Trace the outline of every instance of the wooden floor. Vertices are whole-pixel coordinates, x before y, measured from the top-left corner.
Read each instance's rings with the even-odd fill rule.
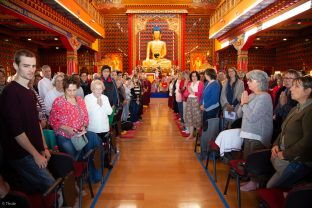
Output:
[[[150,106],[143,116],[143,122],[138,128],[136,135],[133,139],[119,139],[118,144],[120,153],[104,187],[94,207],[105,208],[166,208],[199,208],[222,207],[237,207],[235,185],[234,180],[231,181],[227,196],[224,197],[227,202],[223,203],[221,199],[193,150],[194,141],[186,141],[179,133],[174,120],[174,114],[167,108],[167,99],[152,99]],[[227,166],[220,163],[217,164],[218,174],[218,182],[216,185],[220,190],[222,195],[228,171]],[[250,193],[242,193],[242,207],[258,207],[255,191]],[[88,193],[84,198],[83,207],[90,207],[93,201]],[[96,184],[94,187],[95,193],[99,191],[102,184]],[[208,172],[212,173],[210,166]]]

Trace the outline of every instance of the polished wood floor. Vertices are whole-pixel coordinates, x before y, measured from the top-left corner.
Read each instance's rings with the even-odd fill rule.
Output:
[[[167,106],[167,99],[151,99],[151,105],[144,114],[143,119],[143,123],[138,127],[135,137],[131,139],[119,139],[118,142],[120,153],[104,187],[94,207],[105,208],[191,208],[228,207],[237,207],[235,182],[232,179],[224,204],[221,199],[193,150],[194,145],[194,141],[187,141],[179,134],[172,111]],[[219,189],[222,195],[228,171],[227,166],[219,162],[217,165],[218,183],[215,184]],[[242,207],[258,207],[256,192],[242,193]],[[90,207],[93,201],[88,193],[84,198],[83,207]],[[95,193],[99,191],[102,184],[96,184],[94,187]],[[212,173],[210,166],[208,172]]]

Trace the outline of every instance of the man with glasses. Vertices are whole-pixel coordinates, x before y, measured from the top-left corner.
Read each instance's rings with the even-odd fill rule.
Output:
[[[283,87],[280,88],[276,95],[276,99],[274,103],[276,103],[274,107],[274,115],[273,117],[274,121],[274,125],[273,140],[277,137],[280,132],[281,126],[283,122],[292,108],[297,105],[297,102],[291,98],[290,89],[292,86],[293,79],[294,79],[300,76],[299,72],[293,69],[289,69],[284,75],[282,78],[283,82]]]

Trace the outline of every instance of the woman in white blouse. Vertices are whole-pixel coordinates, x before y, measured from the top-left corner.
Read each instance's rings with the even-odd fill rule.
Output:
[[[96,133],[103,139],[105,134],[110,130],[109,124],[109,120],[108,116],[112,113],[112,109],[109,102],[108,97],[102,94],[105,88],[103,83],[99,80],[94,80],[91,84],[91,89],[92,93],[86,96],[85,97],[85,102],[87,109],[89,118],[89,122],[88,131],[90,131]]]
[[[45,97],[44,101],[46,108],[47,115],[50,115],[50,112],[52,108],[52,105],[55,99],[60,96],[63,95],[64,95],[64,90],[63,85],[64,75],[65,77],[64,73],[60,72],[59,72],[53,77],[52,81],[52,85],[55,86],[50,90],[47,93]]]

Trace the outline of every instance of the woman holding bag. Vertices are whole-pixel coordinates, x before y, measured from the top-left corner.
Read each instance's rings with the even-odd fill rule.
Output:
[[[70,79],[65,79],[63,84],[64,88],[64,95],[57,98],[54,100],[50,114],[50,124],[55,132],[56,138],[56,142],[58,146],[60,151],[70,154],[77,161],[81,152],[81,151],[76,149],[74,145],[71,140],[71,138],[77,135],[81,135],[85,134],[88,140],[86,144],[83,149],[86,152],[100,145],[100,142],[95,133],[86,131],[86,127],[88,126],[89,122],[88,114],[84,100],[76,95],[79,84],[74,78],[68,78]]]

